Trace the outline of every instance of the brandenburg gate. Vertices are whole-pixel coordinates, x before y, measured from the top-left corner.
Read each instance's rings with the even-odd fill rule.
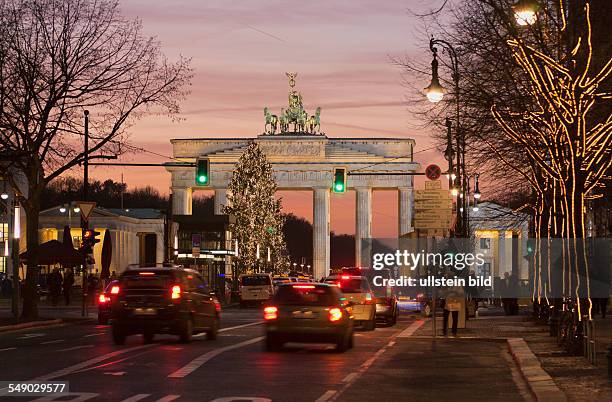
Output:
[[[195,186],[195,169],[191,166],[166,166],[171,175],[171,188],[173,196],[173,214],[190,215],[192,211],[192,196],[194,190],[214,190],[214,214],[221,214],[223,207],[227,202],[227,190],[234,168],[246,147],[253,141],[257,143],[272,165],[276,182],[279,190],[310,190],[313,194],[313,273],[316,280],[330,273],[330,198],[334,196],[331,190],[334,168],[343,167],[347,169],[347,190],[356,192],[356,266],[365,265],[368,261],[361,261],[361,239],[371,238],[372,230],[372,193],[379,190],[396,191],[398,196],[398,232],[400,236],[412,232],[413,188],[413,176],[396,174],[414,172],[420,167],[412,158],[415,140],[407,138],[332,138],[318,131],[320,124],[320,107],[312,117],[304,111],[301,94],[295,90],[295,74],[287,74],[290,79],[289,107],[281,110],[280,116],[273,115],[265,108],[266,125],[264,133],[253,138],[188,138],[171,140],[174,158],[184,162],[195,162],[198,158],[207,157],[210,163],[209,185],[205,187]]]

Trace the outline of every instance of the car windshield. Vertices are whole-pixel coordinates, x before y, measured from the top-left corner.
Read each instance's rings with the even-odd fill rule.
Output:
[[[241,278],[241,282],[242,286],[266,286],[271,284],[270,276],[266,276],[262,275],[260,276],[246,276]]]
[[[366,278],[352,278],[350,279],[342,279],[340,283],[340,288],[343,293],[359,293],[368,292],[369,288]]]
[[[306,285],[286,285],[280,287],[274,299],[275,303],[281,305],[303,305],[326,306],[334,305],[338,302],[337,297],[332,288],[326,286]]]
[[[138,271],[140,272],[132,272],[124,275],[121,281],[124,287],[128,289],[160,288],[167,288],[173,279],[172,273],[168,271],[164,272]]]

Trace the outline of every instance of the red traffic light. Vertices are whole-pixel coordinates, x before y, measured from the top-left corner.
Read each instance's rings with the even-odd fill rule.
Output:
[[[83,238],[88,239],[89,239],[93,238],[94,234],[94,231],[92,230],[85,230],[83,234]]]

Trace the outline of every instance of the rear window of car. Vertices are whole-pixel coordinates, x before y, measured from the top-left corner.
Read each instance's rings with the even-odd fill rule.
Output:
[[[370,291],[370,288],[366,278],[352,278],[350,279],[342,279],[340,282],[340,288],[343,293],[361,293]]]
[[[109,292],[111,290],[112,286],[116,286],[119,282],[118,280],[114,280],[110,282],[109,282],[104,291],[107,292]]]
[[[338,294],[334,292],[333,288],[326,286],[316,286],[312,287],[308,286],[292,285],[285,285],[280,287],[274,298],[274,303],[281,305],[303,305],[326,306],[338,304]]]
[[[375,287],[371,287],[375,297],[389,297],[393,296],[393,289],[389,287]]]
[[[124,275],[121,281],[124,287],[128,289],[167,288],[174,278],[171,272],[160,272],[140,271]]]
[[[246,276],[241,278],[241,285],[244,286],[266,286],[271,284],[271,281],[269,276]]]

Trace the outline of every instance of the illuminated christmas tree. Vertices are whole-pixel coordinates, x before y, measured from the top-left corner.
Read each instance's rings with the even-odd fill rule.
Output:
[[[238,256],[235,260],[237,265],[238,273],[261,272],[276,272],[282,268],[286,268],[287,262],[285,242],[283,232],[284,219],[281,212],[281,200],[275,197],[277,187],[273,175],[272,167],[257,144],[252,142],[239,159],[228,188],[228,204],[223,213],[235,215],[237,222],[230,227],[234,237],[238,242]]]

